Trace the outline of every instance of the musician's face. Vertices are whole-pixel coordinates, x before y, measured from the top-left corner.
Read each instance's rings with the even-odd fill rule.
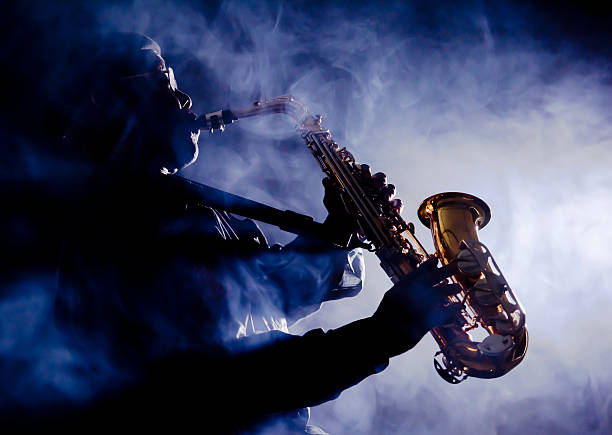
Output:
[[[158,65],[155,70],[122,78],[132,94],[131,105],[133,111],[138,115],[139,129],[143,139],[144,152],[148,154],[148,158],[154,166],[152,169],[168,173],[173,173],[193,163],[197,159],[199,131],[194,122],[196,117],[190,110],[192,102],[190,96],[178,89],[172,68],[167,67],[162,56],[156,55],[159,60]]]

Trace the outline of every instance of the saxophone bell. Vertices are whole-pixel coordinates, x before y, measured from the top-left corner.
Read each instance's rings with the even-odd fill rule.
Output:
[[[448,192],[431,196],[423,201],[418,210],[418,216],[422,223],[430,229],[436,249],[436,255],[444,265],[457,261],[457,272],[450,278],[463,288],[458,301],[455,296],[448,298],[453,302],[462,302],[465,308],[462,312],[462,321],[456,324],[432,329],[432,334],[440,346],[440,352],[434,358],[434,368],[448,382],[457,383],[468,377],[491,378],[502,376],[522,361],[525,355],[528,341],[524,309],[505,279],[487,247],[479,241],[477,231],[489,222],[491,215],[488,205],[480,199],[472,195],[456,192]],[[481,342],[475,341],[469,331],[482,327],[488,335]]]

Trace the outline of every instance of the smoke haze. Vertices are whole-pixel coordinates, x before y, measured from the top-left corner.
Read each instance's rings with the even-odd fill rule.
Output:
[[[84,10],[105,31],[139,31],[158,41],[168,64],[174,68],[180,88],[192,95],[195,113],[243,107],[259,99],[290,93],[302,99],[312,112],[324,114],[324,123],[338,142],[347,146],[358,160],[386,173],[404,202],[404,218],[416,224],[418,238],[431,251],[431,237],[416,219],[416,208],[425,197],[443,191],[469,192],[485,200],[492,209],[491,222],[479,233],[526,309],[531,342],[524,362],[499,380],[471,379],[457,386],[447,384],[435,373],[431,359],[438,346],[427,335],[415,349],[392,360],[388,369],[343,393],[338,399],[312,409],[312,422],[335,434],[472,433],[609,433],[612,429],[612,377],[608,369],[612,346],[605,333],[612,300],[608,252],[612,242],[612,201],[612,118],[609,62],[579,45],[546,38],[538,29],[547,19],[534,8],[502,3],[495,7],[476,2],[425,7],[421,2],[407,3],[318,5],[276,1],[260,2],[228,1],[212,5],[189,2],[135,1],[111,6],[99,2]],[[221,134],[201,134],[199,160],[184,171],[184,176],[278,207],[323,218],[321,171],[299,138],[294,137],[291,123],[280,115],[267,118],[241,121]],[[43,290],[48,283],[40,282],[10,292],[0,307],[0,354],[15,355],[28,344],[45,350],[47,365],[34,365],[42,380],[61,390],[84,389],[84,397],[92,386],[64,384],[75,379],[60,377],[64,366],[74,371],[72,356],[63,352],[60,339],[40,332],[49,320],[50,298]],[[316,314],[296,324],[292,332],[302,333],[315,327],[334,328],[371,314],[391,284],[373,255],[366,255],[367,276],[364,291],[354,299],[328,303]],[[291,240],[289,236],[268,227],[271,243]],[[43,7],[32,19],[44,30],[49,24]]]

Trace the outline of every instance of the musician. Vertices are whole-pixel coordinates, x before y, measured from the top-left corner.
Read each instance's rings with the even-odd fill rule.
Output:
[[[95,393],[77,405],[71,404],[40,417],[39,422],[77,431],[87,422],[108,429],[121,425],[133,429],[187,429],[195,426],[209,433],[239,432],[272,424],[279,430],[305,432],[309,422],[306,408],[335,398],[344,390],[387,367],[389,359],[412,348],[431,327],[449,322],[458,308],[442,306],[447,294],[458,292],[454,285],[438,285],[430,274],[437,266],[432,260],[419,267],[410,279],[392,286],[372,316],[326,332],[318,328],[298,337],[288,333],[288,325],[319,308],[322,302],[357,294],[362,288],[362,253],[339,248],[317,239],[301,237],[284,247],[270,247],[255,223],[209,207],[195,205],[171,180],[174,174],[208,152],[198,149],[198,134],[189,96],[178,89],[172,69],[163,60],[159,46],[150,38],[133,33],[108,36],[97,48],[89,89],[66,137],[80,156],[90,164],[92,175],[84,182],[76,213],[67,224],[56,305],[56,321],[75,351],[90,358],[89,373]],[[324,202],[330,214],[325,223],[328,232],[344,240],[355,228],[355,222],[340,203],[335,185],[328,180]]]

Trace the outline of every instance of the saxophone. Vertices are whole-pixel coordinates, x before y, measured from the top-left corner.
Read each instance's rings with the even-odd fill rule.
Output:
[[[502,376],[521,362],[526,354],[528,338],[523,307],[501,272],[487,247],[478,240],[477,232],[490,221],[490,209],[484,201],[467,193],[449,192],[436,194],[424,200],[418,208],[418,219],[430,229],[436,251],[429,255],[414,235],[414,225],[405,221],[399,214],[401,206],[397,201],[380,200],[380,195],[369,187],[363,175],[366,165],[360,165],[345,147],[340,147],[332,138],[330,132],[321,126],[322,117],[310,113],[304,104],[289,94],[272,99],[255,102],[253,106],[237,110],[221,110],[201,116],[196,120],[200,129],[223,131],[226,125],[243,118],[278,113],[289,115],[296,123],[296,129],[326,175],[340,186],[341,196],[349,212],[356,217],[363,246],[376,254],[383,269],[394,284],[408,275],[426,260],[436,256],[461,289],[461,293],[449,297],[449,303],[461,303],[462,308],[455,323],[430,330],[440,349],[434,356],[434,367],[444,380],[456,384],[469,377],[492,378]],[[486,337],[479,342],[472,336],[479,331]]]

